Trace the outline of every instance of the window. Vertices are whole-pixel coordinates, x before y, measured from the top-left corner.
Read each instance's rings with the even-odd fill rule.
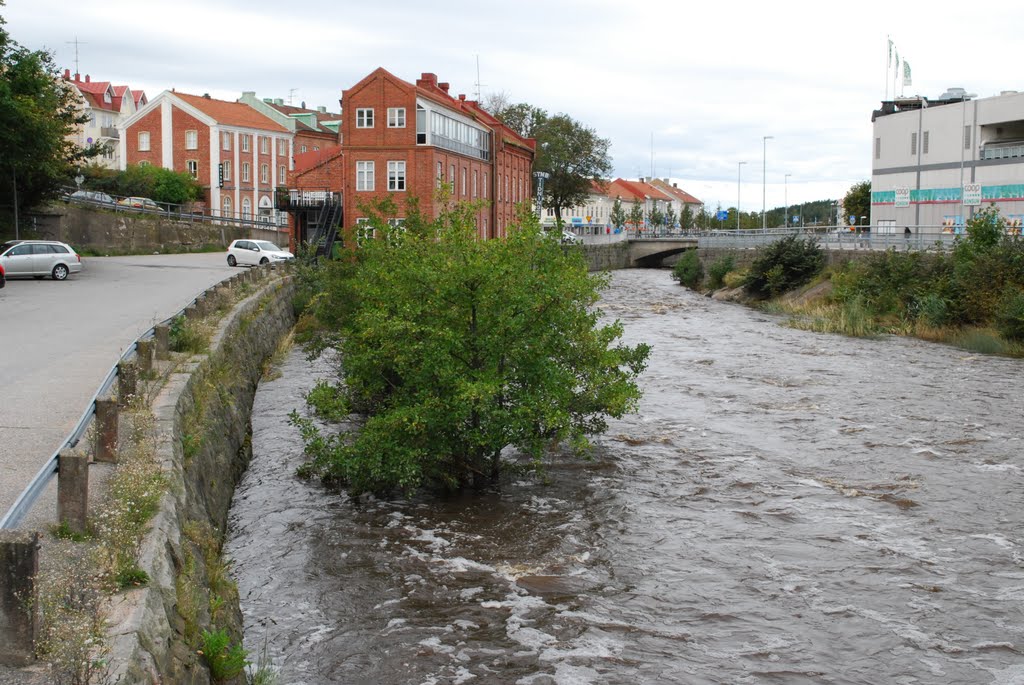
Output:
[[[472,198],[476,198],[478,194],[478,170],[473,170]]]
[[[198,132],[195,130],[187,130],[185,137],[185,145],[186,149],[190,150],[194,150],[198,148]]]
[[[356,108],[356,128],[374,128],[374,110],[371,108]]]
[[[138,135],[138,151],[150,151],[150,133],[147,131],[141,131]]]
[[[443,180],[443,162],[437,162],[436,179],[436,187],[440,190]]]
[[[242,219],[251,219],[252,215],[252,209],[251,200],[247,197],[243,198],[242,205]]]
[[[287,154],[287,141],[284,139],[278,139],[278,155],[283,156]]]
[[[260,168],[260,182],[265,184],[270,182],[269,175],[269,165],[264,163]]]
[[[243,162],[241,167],[242,175],[241,182],[250,182],[250,162]]]
[[[371,161],[356,161],[356,191],[373,191],[375,184],[374,175],[375,171],[374,167],[375,163]]]
[[[232,205],[231,196],[225,195],[222,199],[222,216],[228,217],[232,217]]]
[[[388,108],[387,113],[388,118],[387,125],[390,128],[405,128],[406,124],[406,111],[404,107],[395,107],[391,108]]]
[[[222,132],[221,137],[222,150],[231,150],[231,134],[228,132]]]
[[[250,150],[251,135],[247,134],[243,134],[240,136],[241,140],[241,148],[242,152],[249,152]]]
[[[483,176],[483,181],[482,196],[487,199],[488,185],[488,173],[484,171]]]
[[[231,161],[226,161],[222,163],[223,181],[231,181]]]
[[[880,159],[881,147],[881,138],[876,136],[875,141],[875,158],[876,160]]]
[[[357,218],[356,223],[356,239],[357,245],[361,245],[374,238],[374,230],[368,218]]]
[[[405,191],[406,187],[406,161],[388,161],[388,191]]]
[[[269,154],[269,138],[266,136],[259,136],[260,152],[262,154]]]
[[[452,188],[454,193],[455,181],[455,165],[451,164],[449,167],[448,181]]]
[[[313,146],[313,151],[315,152],[320,150],[319,146]]]
[[[965,150],[969,150],[971,146],[971,125],[965,125],[963,135],[963,146]]]
[[[191,175],[193,179],[198,179],[198,164],[197,160],[189,160],[186,162],[187,172]]]
[[[304,153],[307,152],[307,146],[305,145],[301,145],[300,149],[300,153]]]
[[[461,194],[464,198],[467,192],[467,170],[463,167],[461,170]]]
[[[140,168],[141,167],[145,167],[150,165],[149,161],[143,160],[142,159],[139,163]]]
[[[911,155],[917,155],[917,133],[915,132],[911,134]]]
[[[922,154],[928,154],[929,150],[929,131],[924,131],[922,138]]]
[[[282,185],[285,181],[285,165],[279,165],[278,176],[277,182]]]
[[[426,114],[426,110],[421,106],[417,105],[416,112],[416,144],[426,144],[426,123],[427,119]]]

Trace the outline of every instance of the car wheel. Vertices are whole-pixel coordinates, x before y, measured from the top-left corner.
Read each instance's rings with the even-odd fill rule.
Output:
[[[68,277],[69,271],[67,265],[59,264],[54,266],[51,274],[53,279],[60,281],[64,280]]]
[[[229,254],[227,257],[227,262],[230,267],[234,267],[237,266],[237,261],[234,255]]]
[[[267,257],[263,257],[260,261],[260,265],[264,265],[269,263],[269,259]]]

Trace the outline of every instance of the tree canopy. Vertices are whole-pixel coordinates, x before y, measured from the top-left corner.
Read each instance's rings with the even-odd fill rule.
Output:
[[[866,180],[853,185],[844,197],[843,201],[843,205],[846,215],[845,220],[848,220],[850,215],[856,217],[855,223],[860,223],[860,217],[870,217],[871,197],[871,182]]]
[[[351,258],[308,269],[304,278],[312,308],[307,311],[323,326],[321,332],[340,352],[339,383],[320,385],[310,396],[311,405],[324,415],[359,417],[357,430],[325,433],[295,416],[305,437],[310,461],[305,471],[349,484],[351,492],[411,491],[422,486],[451,490],[495,485],[511,448],[537,465],[559,444],[583,453],[588,445],[587,436],[606,430],[606,419],[634,410],[640,394],[634,381],[645,365],[649,348],[620,344],[621,323],[603,323],[595,305],[608,277],[589,273],[580,251],[563,247],[555,237],[543,233],[532,214],[524,212],[505,240],[478,240],[474,226],[475,204],[448,205],[435,220],[410,211],[403,226],[390,226],[383,217],[394,215],[385,206],[370,219],[376,235],[357,249]]]
[[[79,149],[68,137],[84,119],[78,110],[78,93],[61,79],[50,54],[43,51],[31,51],[14,42],[4,27],[5,21],[0,17],[0,149],[0,203],[12,207],[16,196],[18,206],[30,207],[55,196],[75,165],[99,151]]]
[[[84,184],[86,188],[106,192],[114,195],[147,197],[159,202],[181,204],[200,199],[203,195],[203,188],[188,172],[179,172],[152,165],[129,165],[123,170],[115,170],[93,165],[83,168]]]

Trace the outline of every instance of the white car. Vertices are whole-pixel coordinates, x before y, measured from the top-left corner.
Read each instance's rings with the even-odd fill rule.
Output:
[[[227,257],[227,264],[232,267],[240,265],[256,265],[279,262],[294,259],[294,255],[270,242],[263,240],[240,240],[235,240],[229,245]]]
[[[35,240],[16,240],[0,244],[0,263],[8,278],[30,276],[39,279],[49,276],[55,280],[63,281],[71,274],[79,273],[82,268],[81,258],[70,245],[59,241]]]

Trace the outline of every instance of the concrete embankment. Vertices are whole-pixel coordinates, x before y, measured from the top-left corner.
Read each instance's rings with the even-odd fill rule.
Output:
[[[206,354],[193,357],[171,376],[154,403],[159,455],[171,484],[142,547],[139,566],[151,577],[147,586],[119,595],[111,611],[111,683],[210,683],[210,676],[192,644],[199,629],[210,626],[210,593],[215,593],[234,640],[240,641],[241,620],[236,595],[213,589],[225,569],[218,555],[233,491],[250,458],[249,426],[252,403],[264,366],[295,322],[293,303],[295,286],[291,277],[275,278],[233,309],[221,323]]]

